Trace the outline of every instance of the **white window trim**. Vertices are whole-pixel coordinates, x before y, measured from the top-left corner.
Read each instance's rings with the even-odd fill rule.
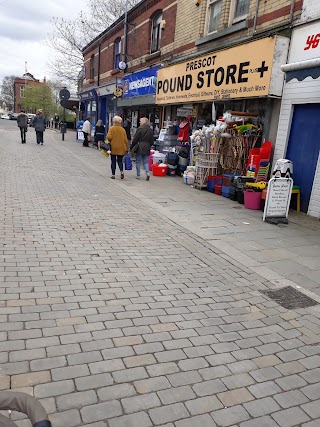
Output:
[[[151,38],[150,53],[151,55],[160,51],[161,49],[161,22],[160,25],[160,30],[158,43],[159,43],[158,49],[154,51],[152,50],[153,44],[153,36],[154,24],[157,17],[158,20],[159,16],[161,18],[160,21],[162,21],[163,17],[163,11],[161,11],[154,15],[153,19],[152,17],[151,32]]]
[[[218,32],[218,30],[216,30],[209,32],[210,18],[210,6],[214,3],[216,3],[222,0],[209,0],[207,6],[206,16],[205,27],[206,32],[205,30],[206,35],[209,35],[214,34]]]
[[[243,15],[235,18],[234,15],[235,17],[236,4],[237,0],[231,0],[231,2],[229,18],[228,26],[231,27],[232,25],[247,19],[248,15],[248,14]]]

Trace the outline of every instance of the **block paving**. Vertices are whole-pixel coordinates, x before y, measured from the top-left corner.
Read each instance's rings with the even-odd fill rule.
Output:
[[[223,256],[181,225],[174,223],[114,182],[88,167],[101,154],[74,144],[64,145],[53,132],[46,131],[44,146],[36,146],[31,129],[25,146],[19,143],[18,129],[0,129],[0,390],[19,390],[36,396],[47,410],[54,427],[125,427],[129,426],[206,427],[313,427],[320,426],[320,325],[319,306],[288,311],[262,294],[261,290],[272,289],[275,285],[228,256]],[[30,422],[21,414],[13,413],[12,418],[19,427],[31,427]]]

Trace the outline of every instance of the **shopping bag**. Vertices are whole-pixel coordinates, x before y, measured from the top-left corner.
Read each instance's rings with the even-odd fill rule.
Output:
[[[102,149],[101,152],[102,155],[106,157],[109,157],[108,151],[104,149]]]
[[[125,158],[125,170],[132,170],[132,160],[130,155],[126,155]]]

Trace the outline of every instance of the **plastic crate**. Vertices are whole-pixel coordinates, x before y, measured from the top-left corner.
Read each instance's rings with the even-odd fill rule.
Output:
[[[222,185],[226,187],[229,187],[233,181],[234,177],[234,175],[232,174],[224,174],[223,177],[222,181]]]
[[[153,168],[152,170],[153,176],[166,176],[168,167],[167,165],[160,166],[156,164],[153,164]]]

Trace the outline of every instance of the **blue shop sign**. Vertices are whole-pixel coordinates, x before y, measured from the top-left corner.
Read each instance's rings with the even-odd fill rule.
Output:
[[[161,66],[157,66],[149,69],[126,76],[124,78],[123,97],[127,98],[148,95],[156,95],[156,90],[157,72],[160,67]]]
[[[93,89],[79,94],[79,97],[81,101],[90,100],[95,99],[97,95],[97,93],[95,89]]]

